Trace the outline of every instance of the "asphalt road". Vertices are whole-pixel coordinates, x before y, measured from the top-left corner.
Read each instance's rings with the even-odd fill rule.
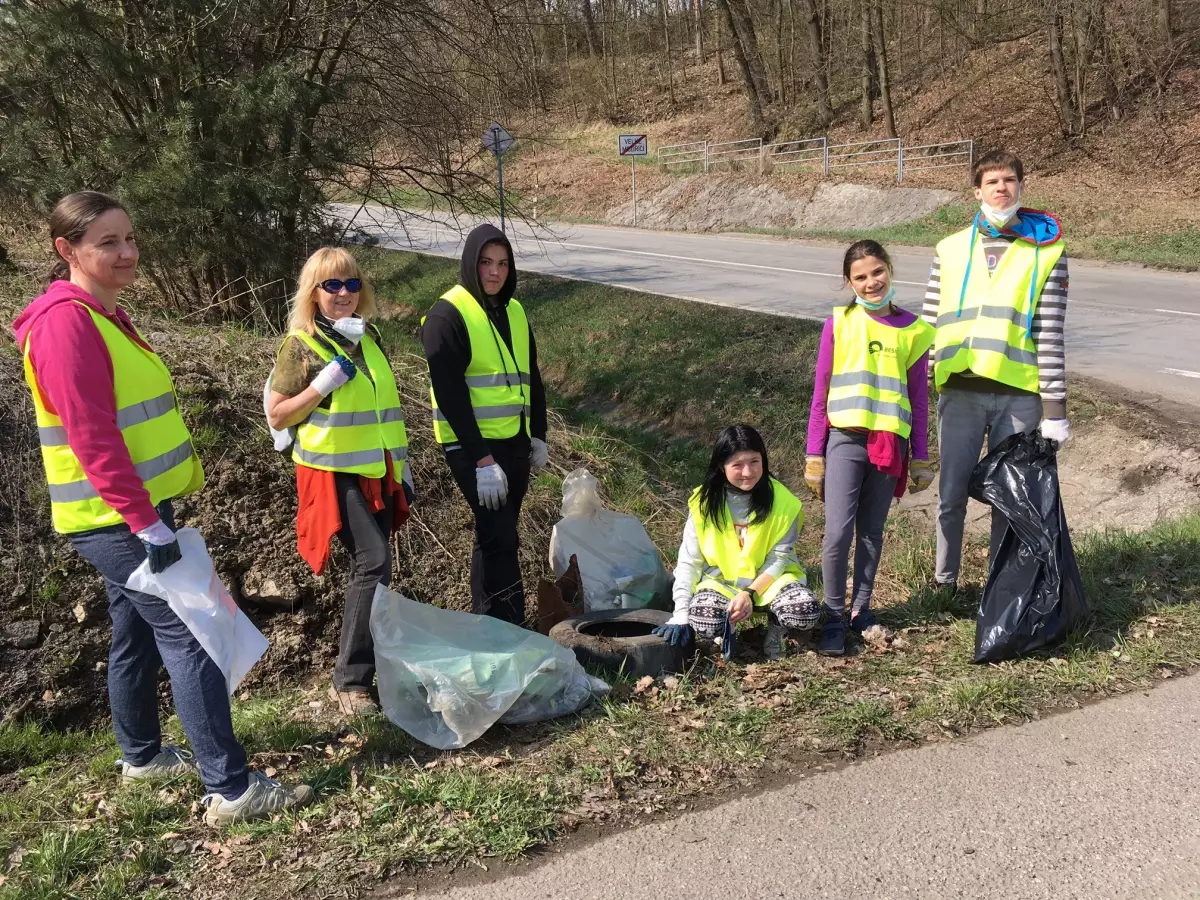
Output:
[[[426,900],[645,900],[762,900],[766,898],[914,898],[981,898],[1083,900],[1194,898],[1200,896],[1200,810],[1192,790],[1200,777],[1196,738],[1200,714],[1200,678],[1192,677],[1019,727],[994,729],[970,740],[927,745],[800,780],[786,787],[652,825],[620,831],[574,850],[569,842],[543,862],[517,866],[496,877],[457,876],[449,887],[419,886],[415,895]],[[384,886],[378,896],[411,896],[412,885],[397,891]]]
[[[845,302],[840,273],[842,247],[750,236],[665,233],[613,227],[558,224],[538,228],[510,223],[509,231],[520,268],[683,298],[781,315],[824,318],[833,306]],[[1069,309],[1067,319],[1067,360],[1069,372],[1099,378],[1133,390],[1192,405],[1200,405],[1200,276],[1072,259]],[[457,257],[470,222],[436,214],[404,221],[380,207],[338,206],[333,210],[344,217],[356,214],[355,227],[378,238],[383,246]],[[899,304],[919,312],[931,258],[929,252],[896,246],[893,255]]]

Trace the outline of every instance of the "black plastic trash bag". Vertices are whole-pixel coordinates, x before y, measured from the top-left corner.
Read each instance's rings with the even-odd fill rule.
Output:
[[[1015,657],[1050,645],[1060,640],[1088,614],[1086,600],[1061,501],[1054,445],[1039,434],[1016,434],[1004,440],[973,469],[969,496],[992,506],[1006,517],[1008,525],[991,565],[977,616],[975,662],[982,663]]]

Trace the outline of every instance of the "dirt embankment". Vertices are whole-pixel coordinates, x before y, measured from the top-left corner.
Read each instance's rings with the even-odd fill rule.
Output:
[[[813,185],[804,197],[781,190],[761,179],[746,176],[709,174],[677,179],[655,194],[639,199],[636,224],[640,227],[665,230],[706,231],[765,228],[823,230],[866,229],[915,221],[958,198],[953,191],[925,188],[879,187],[871,185],[821,182]],[[607,221],[615,225],[634,225],[632,201],[608,210]]]

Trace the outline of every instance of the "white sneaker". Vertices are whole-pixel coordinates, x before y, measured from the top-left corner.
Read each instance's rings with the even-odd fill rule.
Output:
[[[286,786],[257,772],[250,772],[248,786],[245,792],[235,800],[230,800],[219,794],[211,793],[204,796],[201,802],[207,808],[203,819],[208,826],[220,826],[269,817],[276,813],[306,805],[314,800],[314,793],[308,785]]]
[[[162,747],[157,755],[149,762],[142,766],[134,766],[122,760],[117,761],[123,780],[127,782],[136,780],[181,777],[198,775],[198,769],[194,761],[192,753],[178,746],[168,745]]]

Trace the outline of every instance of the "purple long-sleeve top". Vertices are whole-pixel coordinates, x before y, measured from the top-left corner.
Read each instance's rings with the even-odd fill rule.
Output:
[[[834,332],[833,317],[824,322],[814,379],[814,387],[807,433],[807,454],[823,456],[829,427],[826,406],[834,359]],[[928,460],[928,396],[927,377],[928,353],[921,356],[907,371],[907,385],[912,414],[911,450],[913,459]],[[918,319],[914,313],[896,307],[896,312],[886,316],[873,316],[877,321],[892,327],[904,328]]]

